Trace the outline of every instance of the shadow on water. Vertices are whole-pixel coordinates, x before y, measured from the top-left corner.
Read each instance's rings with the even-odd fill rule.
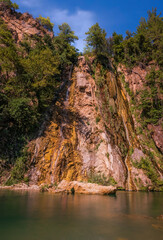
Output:
[[[99,196],[94,195],[90,196],[86,195],[57,195],[46,193],[42,194],[33,192],[22,192],[0,191],[0,233],[1,239],[6,240],[10,239],[17,240],[21,239],[40,240],[46,239],[49,240],[53,239],[58,240],[62,239],[71,240],[81,239],[100,240],[120,240],[124,239],[133,240],[141,239],[146,240],[161,240],[163,232],[163,223],[155,218],[163,213],[162,205],[163,199],[163,193],[151,193],[119,192],[117,193],[117,197]]]

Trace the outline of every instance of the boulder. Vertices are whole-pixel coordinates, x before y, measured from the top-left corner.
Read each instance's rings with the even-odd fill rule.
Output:
[[[65,180],[62,180],[59,184],[57,190],[55,190],[56,193],[63,192],[73,193],[72,192],[72,188],[73,190],[73,192],[81,194],[91,194],[106,195],[115,194],[116,192],[116,187],[110,186],[104,186],[92,183],[90,183],[74,181],[69,182]]]

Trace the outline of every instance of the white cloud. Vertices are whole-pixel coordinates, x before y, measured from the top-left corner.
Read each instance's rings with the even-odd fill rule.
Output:
[[[81,51],[83,50],[85,43],[83,40],[85,39],[85,32],[87,32],[90,27],[95,23],[95,18],[94,14],[90,11],[79,10],[79,9],[74,13],[70,14],[68,10],[56,9],[55,9],[50,13],[47,14],[50,15],[51,19],[51,21],[55,23],[57,25],[59,25],[65,22],[69,24],[72,29],[79,38],[79,39],[76,43],[76,47]]]

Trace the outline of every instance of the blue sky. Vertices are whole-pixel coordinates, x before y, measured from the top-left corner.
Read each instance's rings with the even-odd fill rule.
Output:
[[[32,13],[34,17],[38,17],[40,14],[45,17],[49,16],[51,20],[55,25],[54,29],[55,35],[57,32],[57,26],[63,22],[67,22],[75,32],[75,34],[79,37],[79,41],[76,42],[76,47],[82,52],[85,42],[83,41],[85,38],[85,34],[91,26],[97,22],[99,23],[101,27],[105,29],[109,37],[115,31],[120,34],[125,35],[126,30],[135,31],[141,17],[147,17],[147,11],[152,9],[152,7],[156,7],[158,13],[163,12],[163,0],[15,0],[15,2],[19,4],[20,11]]]

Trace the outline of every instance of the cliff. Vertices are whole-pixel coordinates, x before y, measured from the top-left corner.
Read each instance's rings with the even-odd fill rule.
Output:
[[[18,159],[16,163],[6,163],[1,153],[0,170],[0,181],[8,183],[12,174],[16,180],[25,181],[30,185],[49,186],[55,186],[64,180],[71,182],[75,181],[82,182],[96,183],[104,185],[113,185],[120,189],[133,190],[163,190],[163,171],[162,158],[163,146],[161,118],[157,119],[142,121],[143,108],[141,108],[143,91],[150,88],[147,84],[147,77],[154,67],[158,71],[158,67],[152,62],[145,66],[138,66],[128,69],[123,63],[114,68],[110,62],[107,68],[96,62],[96,57],[80,56],[76,64],[68,58],[69,66],[65,64],[63,69],[63,59],[61,55],[65,48],[63,39],[58,39],[53,42],[54,38],[53,32],[49,31],[28,13],[18,13],[3,4],[0,4],[0,17],[6,25],[14,42],[11,49],[15,49],[13,60],[15,65],[15,57],[17,53],[18,64],[7,75],[9,67],[4,71],[1,87],[2,101],[5,111],[1,114],[5,116],[3,122],[9,124],[2,126],[4,143],[2,144],[5,149],[5,158],[8,153],[9,140],[13,145],[14,151],[12,150],[10,155],[22,144],[27,147],[27,156],[20,158],[20,151],[16,152]],[[157,105],[157,95],[162,99],[161,91],[156,84],[158,91],[154,96]],[[37,38],[42,39],[46,36],[51,36],[48,40],[40,43]],[[37,128],[26,128],[25,124],[32,126],[37,122]],[[20,90],[14,95],[15,86]],[[26,41],[20,51],[21,42]],[[20,74],[16,83],[14,77]],[[3,45],[3,50],[7,49],[8,45]],[[62,42],[63,46],[59,52],[58,50]],[[66,182],[70,191],[71,184]],[[28,96],[23,96],[26,89]],[[19,134],[19,130],[24,127],[23,131]],[[7,106],[12,107],[7,111]],[[68,47],[72,54],[72,48]],[[17,178],[18,172],[21,176]],[[73,58],[77,55],[73,53]]]
[[[38,21],[38,20],[33,18],[29,13],[22,13],[24,14],[15,11],[6,5],[2,3],[0,3],[0,16],[3,21],[7,24],[9,30],[11,31],[13,38],[16,43],[20,43],[21,41],[26,40],[29,38],[38,36],[39,37],[43,37],[47,34],[51,37],[53,37],[53,33],[44,28]]]
[[[49,184],[55,184],[64,179],[70,181],[74,180],[83,181],[97,182],[105,184],[113,184],[120,188],[124,188],[129,190],[158,189],[155,180],[162,179],[161,156],[156,146],[163,144],[158,139],[154,143],[151,136],[151,140],[156,147],[153,149],[144,145],[141,140],[142,136],[136,133],[136,121],[132,115],[130,109],[130,100],[122,83],[119,74],[115,75],[109,70],[100,76],[100,66],[96,67],[94,78],[92,76],[93,57],[87,61],[84,57],[79,57],[78,64],[75,68],[66,89],[62,94],[62,99],[59,99],[54,108],[53,116],[43,135],[29,144],[29,150],[32,155],[31,161],[32,167],[29,172],[30,183]],[[139,80],[144,78],[148,70],[144,71],[137,67],[139,74],[139,79],[135,78],[135,71],[126,76],[126,81],[134,79],[139,85]],[[143,161],[149,161],[150,167],[137,166]],[[154,157],[149,159],[148,151],[152,151]],[[101,77],[104,78],[102,84]],[[155,126],[155,128],[160,128],[160,126]]]

